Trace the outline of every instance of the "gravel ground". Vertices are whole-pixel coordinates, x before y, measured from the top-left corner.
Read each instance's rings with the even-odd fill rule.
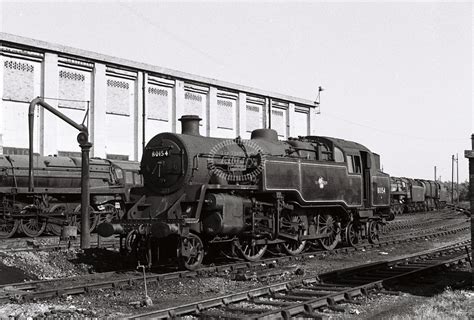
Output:
[[[76,264],[70,261],[76,259],[77,252],[68,250],[63,252],[16,252],[4,254],[1,255],[3,265],[9,267],[15,267],[19,269],[30,279],[37,279],[44,280],[56,278],[76,276],[77,275],[83,274],[88,271],[88,266],[82,263]]]
[[[220,276],[173,280],[148,286],[148,295],[154,304],[149,307],[144,298],[144,287],[141,282],[132,287],[124,287],[122,291],[106,290],[99,290],[87,295],[71,296],[33,303],[12,303],[0,306],[0,319],[7,319],[12,316],[24,319],[31,317],[40,317],[51,319],[61,317],[77,319],[96,317],[113,319],[123,317],[129,314],[145,312],[152,309],[160,309],[186,302],[190,302],[256,287],[267,284],[310,276],[334,270],[403,256],[421,251],[432,249],[467,238],[469,231],[441,238],[394,245],[372,250],[328,255],[278,267],[279,275],[259,281],[254,278],[247,281],[235,281],[227,273]],[[120,268],[126,266],[115,253],[109,253],[98,250],[86,255],[73,250],[65,252],[21,252],[5,254],[0,253],[0,283],[11,280],[12,275],[8,276],[5,270],[19,279],[48,279],[86,274]],[[343,314],[344,317],[365,318],[375,317],[369,310],[378,310],[388,302],[392,305],[399,303],[402,307],[408,302],[413,303],[419,298],[407,294],[394,298],[390,296],[370,297],[365,308],[361,306],[348,306],[347,312]],[[337,318],[342,314],[332,314]],[[100,277],[100,273],[94,276]]]

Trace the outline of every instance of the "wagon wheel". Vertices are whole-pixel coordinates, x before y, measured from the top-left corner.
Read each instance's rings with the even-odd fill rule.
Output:
[[[16,219],[14,219],[11,217],[1,215],[0,218],[0,239],[4,239],[9,238],[13,236],[17,230],[20,222]]]
[[[322,234],[328,233],[330,235],[324,238],[318,240],[322,247],[327,250],[333,250],[337,245],[339,241],[338,232],[338,228],[337,223],[333,216],[329,214],[318,215],[318,224],[320,228],[319,231]]]
[[[243,238],[239,240],[239,245],[237,246],[237,250],[240,256],[246,260],[249,261],[257,261],[263,256],[267,249],[267,245],[265,244],[257,244],[255,239],[245,238]]]
[[[355,227],[353,222],[351,222],[346,226],[345,231],[345,242],[350,246],[354,247],[358,244],[359,240],[359,234]]]
[[[114,204],[108,203],[98,207],[102,209],[98,215],[97,220],[97,225],[98,225],[105,222],[109,222],[109,223],[114,220],[118,220],[123,216],[123,212],[121,208],[120,209],[116,208]]]
[[[47,223],[46,220],[42,218],[37,215],[41,209],[34,205],[30,205],[23,208],[22,211],[23,214],[32,214],[33,216],[21,219],[20,224],[21,231],[26,235],[30,237],[37,237],[41,235],[45,231]]]
[[[369,243],[374,244],[379,242],[380,225],[378,222],[379,221],[370,221],[368,225],[368,239]]]
[[[181,238],[181,248],[178,249],[178,257],[180,261],[181,266],[188,270],[195,270],[200,267],[204,257],[204,246],[199,236],[191,233],[186,237]]]
[[[14,214],[14,209],[13,211],[11,205],[12,204],[8,203],[7,204],[4,208],[3,212],[0,213],[0,239],[4,239],[9,238],[13,236],[17,230],[21,220],[15,219],[11,216]],[[14,208],[20,208],[19,205],[14,205],[13,209]]]
[[[60,236],[62,231],[63,226],[55,223],[47,223],[46,231],[52,233],[53,235]],[[55,204],[49,211],[49,213],[54,214],[61,214],[63,217],[66,210],[66,205],[62,204]],[[59,217],[53,217],[59,219],[61,218]]]
[[[124,250],[123,253],[127,254],[131,254],[135,248],[136,246],[136,242],[138,239],[139,235],[137,231],[135,230],[131,230],[133,231],[129,231],[128,233],[125,237],[122,249]]]
[[[75,225],[79,234],[81,231],[81,205],[79,204],[74,210],[75,215],[72,220],[73,221],[73,225]],[[93,231],[97,225],[98,221],[98,215],[95,214],[94,210],[90,205],[89,208],[89,232]]]
[[[306,216],[291,216],[288,214],[284,214],[281,221],[282,231],[290,234],[291,235],[308,235],[308,221]],[[306,240],[299,241],[297,240],[287,240],[282,246],[285,252],[290,255],[296,255],[301,253],[304,249],[306,244]]]

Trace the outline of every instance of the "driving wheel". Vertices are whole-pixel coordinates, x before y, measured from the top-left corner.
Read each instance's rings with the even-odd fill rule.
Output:
[[[267,249],[267,245],[265,244],[258,244],[256,239],[246,238],[244,238],[239,240],[239,244],[237,247],[238,252],[241,257],[248,261],[256,261],[260,259],[265,253]]]
[[[204,257],[204,246],[199,236],[190,232],[189,235],[186,237],[181,238],[181,247],[178,252],[181,265],[188,270],[195,270],[200,267]]]
[[[287,233],[293,236],[304,235],[308,235],[308,222],[306,216],[290,216],[288,213],[282,216],[281,225],[282,231]],[[302,241],[294,240],[288,240],[282,245],[285,252],[290,255],[296,255],[301,253],[304,249],[306,244],[306,240],[300,240]]]
[[[338,233],[338,228],[337,223],[333,216],[329,214],[323,214],[318,216],[318,221],[319,229],[321,234],[327,234],[327,236],[323,238],[319,239],[319,241],[322,247],[327,250],[333,250],[337,245],[339,241],[337,231]]]

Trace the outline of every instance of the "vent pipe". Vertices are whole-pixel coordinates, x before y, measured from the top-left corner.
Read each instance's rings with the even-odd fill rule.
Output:
[[[181,121],[182,130],[182,134],[192,135],[196,136],[200,136],[199,129],[199,123],[202,119],[199,116],[195,115],[184,115],[178,120]]]

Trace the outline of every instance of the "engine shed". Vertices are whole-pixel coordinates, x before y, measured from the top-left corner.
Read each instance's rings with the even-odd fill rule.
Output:
[[[85,118],[93,146],[90,156],[116,160],[140,160],[144,146],[152,137],[161,132],[181,132],[181,125],[178,119],[185,114],[195,114],[202,118],[200,131],[204,136],[228,138],[249,138],[252,131],[259,128],[271,128],[276,130],[280,139],[315,134],[315,122],[318,106],[316,102],[190,74],[157,66],[124,59],[4,33],[0,33],[0,154],[11,155],[26,154],[28,147],[27,123],[28,103],[38,96],[79,124]],[[76,141],[76,131],[46,112],[36,111],[34,152],[42,156],[54,155],[63,156],[81,156]]]

